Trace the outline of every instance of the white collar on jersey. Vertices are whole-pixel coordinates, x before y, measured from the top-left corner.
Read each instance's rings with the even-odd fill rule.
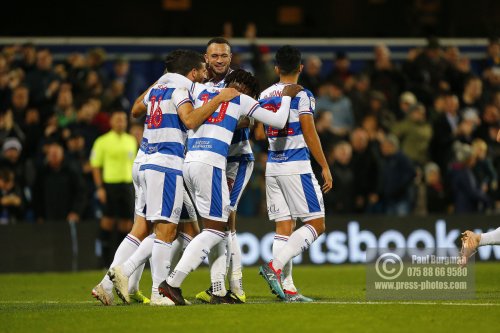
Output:
[[[218,88],[223,88],[225,84],[225,79],[229,73],[233,72],[233,69],[229,68],[228,72],[226,74],[223,79],[217,82],[216,81],[215,82],[213,78],[205,82],[204,84],[208,86],[212,86]]]
[[[165,73],[158,81],[158,83],[163,84],[165,84],[169,86],[173,86],[175,88],[185,88],[189,90],[191,90],[194,84],[194,82],[193,82],[186,77],[182,75],[175,73]]]

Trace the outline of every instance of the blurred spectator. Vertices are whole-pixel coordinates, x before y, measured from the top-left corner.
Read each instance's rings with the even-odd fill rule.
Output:
[[[368,113],[376,117],[381,128],[385,131],[389,131],[392,126],[396,121],[396,117],[391,111],[387,109],[387,103],[385,96],[381,92],[377,91],[371,91],[370,96]]]
[[[457,141],[453,147],[455,154],[455,162],[451,165],[450,176],[451,190],[453,194],[454,204],[454,209],[455,213],[471,213],[483,211],[490,205],[490,200],[486,194],[486,189],[481,187],[476,178],[472,170],[477,162],[470,145],[461,143]]]
[[[16,185],[14,173],[8,169],[0,169],[0,225],[14,224],[23,218],[22,212],[22,208],[21,190],[19,186]]]
[[[94,70],[91,70],[86,73],[81,90],[77,98],[84,101],[91,98],[100,98],[104,91],[104,85],[101,77],[98,72]]]
[[[20,85],[13,89],[12,93],[11,102],[11,108],[14,118],[14,122],[21,125],[24,123],[26,114],[29,104],[29,89],[25,85]]]
[[[92,146],[95,140],[100,134],[99,128],[94,124],[94,119],[99,111],[100,103],[98,100],[90,99],[82,105],[77,112],[76,121],[68,127],[71,132],[77,132],[83,136],[85,142],[85,146],[86,156],[89,157]]]
[[[126,58],[120,57],[114,62],[113,66],[113,70],[110,76],[111,82],[120,82],[123,86],[124,95],[128,102],[133,101],[147,88],[145,79],[137,73],[131,70],[130,62]]]
[[[16,137],[11,137],[4,140],[2,147],[2,151],[0,159],[0,168],[11,170],[14,174],[17,183],[23,191],[26,191],[25,187],[32,187],[34,183],[35,169],[31,161],[23,161],[21,157],[23,149],[21,142]]]
[[[458,126],[457,138],[460,142],[471,144],[473,139],[473,134],[480,124],[480,120],[475,110],[473,109],[468,109],[463,112],[462,118]]]
[[[335,135],[334,130],[332,124],[333,120],[333,116],[331,112],[325,111],[316,112],[316,116],[315,120],[316,130],[320,139],[322,145],[323,151],[330,151],[331,147],[336,144],[336,142],[341,139]]]
[[[391,53],[387,46],[383,44],[380,44],[374,47],[374,61],[369,65],[368,72],[370,76],[372,88],[383,93],[387,100],[387,105],[392,109],[396,109],[398,101],[398,97],[405,87],[405,79],[398,67],[391,61]]]
[[[335,187],[330,195],[325,196],[327,206],[330,208],[329,213],[339,214],[352,213],[354,210],[354,193],[355,175],[350,165],[352,154],[352,147],[347,141],[341,141],[332,148],[329,157],[329,164],[332,171],[332,175],[335,180]]]
[[[405,65],[405,71],[411,83],[408,88],[412,91],[416,93],[418,100],[422,101],[425,105],[430,105],[436,92],[449,90],[449,85],[445,80],[445,73],[448,65],[442,54],[441,47],[438,38],[429,38],[427,45],[423,51],[409,57],[408,61]]]
[[[407,215],[411,212],[413,195],[413,181],[416,175],[412,162],[400,151],[398,138],[393,135],[388,135],[381,143],[381,165],[380,169],[381,175],[381,181],[379,184],[379,192],[383,201],[385,213],[391,215],[395,215],[402,216]]]
[[[378,184],[378,167],[376,158],[372,150],[369,145],[369,137],[367,132],[361,128],[355,128],[351,134],[350,141],[352,148],[352,152],[351,167],[355,177],[353,186],[354,192],[355,207],[354,212],[361,213],[368,211],[372,211],[371,207],[377,203],[379,199],[377,192]]]
[[[269,86],[278,81],[278,77],[274,69],[273,56],[268,45],[258,45],[256,41],[257,29],[255,23],[248,23],[245,33],[245,36],[250,43],[249,47],[252,55],[250,62],[254,74],[257,79],[260,88],[262,89]]]
[[[432,138],[432,126],[426,122],[426,113],[424,105],[419,103],[410,107],[406,116],[406,119],[393,125],[392,132],[400,139],[401,149],[405,155],[409,157],[413,162],[423,166],[429,160],[428,155],[429,145]]]
[[[83,183],[87,199],[82,210],[81,218],[86,219],[95,218],[96,212],[95,203],[92,196],[88,196],[94,193],[94,188],[92,172],[92,168],[90,164],[88,153],[85,148],[85,137],[78,131],[72,131],[66,142],[66,156],[68,163],[73,165],[74,168],[78,170],[79,174],[83,177]]]
[[[33,108],[29,108],[26,112],[24,120],[22,123],[21,129],[25,135],[24,148],[24,153],[28,158],[32,158],[36,156],[37,150],[39,147],[39,141],[43,138],[44,134],[44,129],[40,117],[38,110]]]
[[[50,112],[51,104],[54,100],[60,85],[60,79],[53,70],[53,58],[51,52],[47,49],[41,49],[37,51],[36,69],[27,74],[26,79],[26,84],[30,90],[30,99],[33,105],[39,108],[43,113]]]
[[[466,109],[472,109],[479,115],[483,107],[482,94],[482,82],[479,77],[475,76],[470,76],[465,81],[463,94],[461,95],[460,104],[461,112]]]
[[[322,63],[321,59],[317,56],[312,55],[306,58],[304,68],[299,78],[299,84],[306,88],[312,92],[314,96],[318,96],[319,87],[322,81],[321,72],[322,67]]]
[[[97,48],[90,49],[87,53],[86,58],[86,65],[90,71],[88,74],[92,72],[96,74],[98,78],[92,78],[92,82],[97,81],[105,85],[108,83],[109,78],[106,70],[104,66],[107,56],[106,51],[102,48],[97,47]],[[88,80],[89,75],[86,79]]]
[[[338,81],[342,82],[345,91],[349,92],[354,83],[354,73],[350,69],[351,63],[346,52],[342,51],[338,51],[336,54],[333,65],[333,69],[327,74],[326,79],[331,82]]]
[[[21,68],[24,73],[28,74],[36,69],[36,65],[37,53],[36,46],[32,43],[26,43],[21,46],[21,58],[15,61],[12,65],[13,68]]]
[[[57,96],[56,102],[53,114],[55,114],[59,126],[63,128],[76,121],[76,112],[73,101],[73,94],[71,89],[71,85],[64,83],[60,86],[59,92]]]
[[[445,113],[445,103],[447,94],[438,94],[434,99],[433,103],[428,109],[427,108],[428,112],[427,118],[430,124],[434,124],[439,117],[440,115]]]
[[[493,104],[487,104],[484,108],[482,115],[481,123],[474,134],[474,136],[482,139],[488,144],[496,143],[496,135],[500,127],[500,113],[497,107]]]
[[[454,94],[459,95],[462,93],[465,81],[467,77],[471,75],[470,63],[469,59],[461,55],[458,47],[452,46],[448,46],[445,50],[444,56],[448,64],[445,74],[445,80],[449,83],[451,92]]]
[[[84,89],[85,78],[88,70],[86,66],[86,60],[83,54],[77,53],[72,53],[66,60],[65,64],[68,75],[68,82],[72,85],[76,104],[84,102],[80,97]]]
[[[492,196],[493,196],[495,191],[497,191],[498,187],[498,178],[497,173],[494,168],[493,163],[491,159],[488,155],[488,147],[485,141],[481,139],[473,139],[472,146],[473,154],[476,158],[476,162],[473,169],[473,172],[482,190]]]
[[[424,171],[425,173],[426,193],[427,213],[434,214],[443,214],[447,213],[448,207],[448,201],[446,191],[443,183],[441,177],[439,166],[436,163],[430,162],[425,165]]]
[[[82,176],[72,163],[65,159],[64,150],[60,143],[56,142],[52,142],[47,145],[46,158],[44,165],[37,176],[34,197],[35,209],[37,220],[40,223],[47,221],[53,222],[58,221],[79,221],[85,205],[86,195]]]
[[[483,61],[482,66],[482,74],[488,89],[491,89],[500,86],[500,39],[496,37],[489,39],[489,43],[487,49],[487,53],[486,57]]]
[[[412,92],[407,91],[402,93],[399,97],[399,110],[397,114],[398,119],[405,119],[408,113],[408,110],[418,102],[415,96]]]
[[[460,118],[458,114],[458,106],[459,108],[458,98],[454,95],[449,94],[444,98],[444,113],[439,115],[433,125],[433,136],[431,141],[430,150],[431,148],[430,155],[432,160],[437,163],[441,170],[443,176],[444,176],[448,167],[448,163],[452,160],[454,155],[452,146],[454,141],[457,139],[458,129]]]
[[[103,110],[107,112],[111,112],[115,110],[125,110],[128,112],[130,109],[130,104],[129,100],[125,97],[125,88],[124,83],[118,80],[113,80],[110,84],[109,88],[104,91],[102,101]]]
[[[349,97],[351,101],[355,119],[355,123],[358,125],[360,124],[363,118],[367,113],[369,109],[370,91],[370,81],[369,77],[365,74],[357,74],[355,77],[355,82],[353,88],[349,93],[348,97]]]
[[[16,137],[21,141],[25,141],[25,135],[21,128],[14,120],[13,114],[11,110],[8,111],[0,115],[0,141],[8,137]]]
[[[367,133],[371,145],[374,145],[378,147],[378,143],[380,139],[382,139],[385,135],[383,130],[380,126],[378,120],[378,118],[374,115],[369,114],[362,119],[361,126]]]
[[[343,137],[347,136],[349,131],[353,129],[355,124],[354,114],[352,109],[352,105],[348,97],[344,95],[343,85],[341,81],[338,80],[324,83],[320,88],[320,94],[316,101],[316,109],[332,113],[332,128],[334,133],[338,136]]]

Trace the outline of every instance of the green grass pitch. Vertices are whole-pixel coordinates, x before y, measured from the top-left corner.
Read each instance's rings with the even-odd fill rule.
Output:
[[[101,279],[104,272],[97,271],[77,273],[15,274],[0,275],[0,332],[232,332],[424,332],[499,332],[500,304],[500,263],[481,263],[476,265],[476,298],[472,300],[450,301],[418,301],[370,302],[365,299],[365,269],[363,265],[315,266],[295,266],[294,271],[295,283],[305,295],[315,298],[318,302],[310,304],[288,304],[280,302],[271,294],[263,279],[258,275],[256,266],[244,269],[244,282],[249,304],[241,305],[206,305],[196,304],[184,307],[152,307],[141,305],[103,307],[89,296],[91,289]],[[183,285],[183,294],[193,302],[194,295],[208,286],[209,282],[207,267],[203,267],[191,274]],[[145,271],[141,285],[144,294],[149,295],[150,285],[150,273]],[[115,303],[121,302],[115,297]]]

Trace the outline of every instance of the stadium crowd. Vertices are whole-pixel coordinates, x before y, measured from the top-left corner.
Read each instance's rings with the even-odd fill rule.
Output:
[[[373,51],[373,60],[367,62],[364,69],[353,72],[348,53],[339,52],[334,56],[332,70],[326,73],[321,59],[315,56],[306,57],[300,83],[316,96],[316,127],[333,173],[334,189],[325,199],[327,214],[365,213],[406,215],[411,214],[497,212],[500,200],[497,175],[500,168],[500,145],[495,140],[500,124],[500,41],[492,38],[477,70],[456,46],[441,46],[438,40],[430,38],[426,47],[411,49],[405,61],[397,63],[391,59],[391,51],[384,45],[377,45]],[[131,103],[153,82],[146,82],[139,72],[134,74],[127,59],[119,58],[109,66],[104,49],[91,49],[85,54],[72,54],[61,62],[54,62],[51,50],[31,44],[2,47],[0,59],[0,224],[65,220],[94,220],[102,215],[96,196],[89,159],[94,140],[109,130],[110,112],[123,109],[129,114]],[[257,161],[252,178],[240,206],[240,215],[265,215],[264,171],[267,152],[266,141],[253,142]],[[244,63],[239,54],[233,54],[233,66],[253,71],[264,89],[276,80],[271,52],[267,46],[251,44],[252,59]],[[129,132],[141,143],[142,123],[130,119]]]

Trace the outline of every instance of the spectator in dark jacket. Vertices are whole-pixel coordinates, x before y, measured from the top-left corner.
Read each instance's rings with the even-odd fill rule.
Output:
[[[377,184],[378,176],[377,161],[372,149],[370,149],[368,133],[362,128],[356,128],[352,133],[350,137],[350,142],[352,146],[352,152],[351,167],[355,175],[353,187],[354,187],[355,205],[355,212],[362,213],[366,211],[371,206],[377,203],[379,199],[377,192],[378,182]]]
[[[457,142],[454,144],[455,158],[455,162],[451,165],[450,178],[451,188],[454,198],[455,213],[472,213],[482,211],[490,205],[490,200],[476,179],[472,170],[477,162],[470,145]]]
[[[381,183],[380,191],[384,204],[386,214],[403,216],[407,215],[411,212],[412,204],[412,197],[413,183],[416,173],[412,163],[399,149],[399,140],[393,135],[387,135],[381,144],[381,151],[382,155],[381,164]]]
[[[65,160],[63,147],[57,142],[52,142],[47,145],[46,156],[46,162],[41,171],[38,175],[35,187],[35,193],[36,215],[39,222],[46,220],[51,221],[78,221],[85,205],[85,193],[83,180],[82,176],[74,166],[74,165]]]
[[[331,210],[330,213],[352,213],[354,210],[354,191],[355,175],[350,165],[352,154],[352,147],[347,141],[341,141],[333,147],[332,152],[329,159],[329,163],[334,179],[336,179],[335,188],[330,195],[325,197],[327,205]]]
[[[447,213],[448,202],[447,198],[447,194],[444,185],[442,181],[440,172],[439,167],[436,163],[430,162],[425,165],[425,169],[426,195],[426,203],[427,213],[434,214],[440,213],[443,214]]]

